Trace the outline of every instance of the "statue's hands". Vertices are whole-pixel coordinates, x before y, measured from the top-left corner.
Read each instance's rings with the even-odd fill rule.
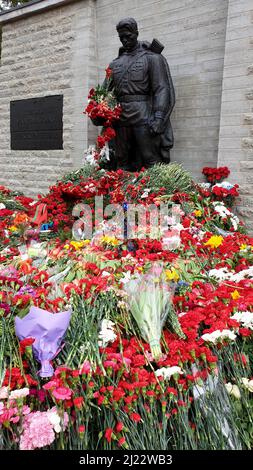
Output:
[[[149,126],[150,134],[154,136],[157,135],[161,134],[163,131],[164,124],[164,120],[162,116],[160,116],[154,115],[149,124]]]

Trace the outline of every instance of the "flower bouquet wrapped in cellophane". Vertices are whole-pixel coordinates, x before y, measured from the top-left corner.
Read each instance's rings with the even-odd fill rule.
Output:
[[[162,357],[162,352],[160,344],[162,329],[170,311],[173,312],[172,305],[172,300],[174,292],[174,287],[163,279],[163,265],[155,262],[151,269],[145,274],[140,275],[136,278],[131,279],[130,281],[124,284],[124,289],[128,295],[126,301],[130,311],[134,318],[139,328],[142,337],[150,346],[153,358],[157,361]]]
[[[44,378],[53,376],[54,370],[50,362],[56,357],[63,347],[62,341],[70,322],[71,314],[71,310],[60,312],[55,314],[32,305],[28,314],[24,317],[22,319],[17,316],[15,319],[15,328],[16,334],[19,340],[23,340],[27,338],[33,338],[34,342],[32,347],[35,358],[41,363],[41,368],[38,372],[40,376]]]

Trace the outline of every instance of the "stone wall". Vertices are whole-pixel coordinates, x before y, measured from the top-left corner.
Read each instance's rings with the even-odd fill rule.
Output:
[[[117,54],[120,45],[115,27],[116,23],[125,16],[133,16],[138,22],[141,40],[151,40],[156,36],[165,46],[164,53],[169,63],[176,91],[176,105],[171,118],[175,136],[175,144],[172,154],[172,160],[182,163],[192,174],[196,180],[201,179],[202,166],[228,165],[231,170],[231,180],[239,183],[242,189],[242,196],[238,208],[239,214],[249,218],[249,227],[253,229],[253,56],[253,0],[42,0],[8,13],[9,21],[0,15],[0,23],[3,23],[2,58],[0,68],[0,183],[33,195],[47,190],[48,186],[56,181],[58,176],[82,165],[83,154],[88,145],[95,142],[97,130],[82,113],[87,99],[88,89],[104,79],[104,69]],[[63,122],[64,142],[63,150],[39,151],[10,151],[10,101],[14,100],[51,95],[64,94]]]
[[[228,0],[147,0],[143,1],[133,0],[97,0],[97,27],[99,76],[102,81],[105,66],[117,55],[119,43],[115,26],[120,19],[127,16],[132,16],[137,20],[139,27],[139,39],[152,41],[153,37],[157,37],[165,46],[163,53],[167,59],[170,67],[176,93],[176,106],[171,118],[175,136],[175,145],[172,154],[172,159],[182,163],[185,168],[189,169],[196,179],[201,179],[201,168],[208,165],[215,166],[217,162],[219,126],[226,27]]]
[[[55,182],[60,175],[81,166],[84,150],[87,146],[87,120],[82,113],[84,108],[88,90],[96,78],[94,47],[94,32],[95,12],[93,0],[73,2],[60,7],[8,23],[3,26],[2,49],[0,72],[0,130],[1,134],[0,143],[0,183],[32,195],[47,191],[48,187]],[[10,149],[10,101],[45,96],[63,93],[63,134],[64,150],[36,151],[15,151]]]
[[[222,99],[219,143],[218,166],[227,165],[231,170],[231,181],[239,183],[241,196],[238,206],[238,211],[239,215],[244,217],[249,229],[253,230],[253,0],[230,0],[229,4],[228,15],[225,54]]]

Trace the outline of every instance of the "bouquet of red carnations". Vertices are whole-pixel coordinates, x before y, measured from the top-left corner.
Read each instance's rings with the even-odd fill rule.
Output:
[[[216,168],[208,167],[204,167],[202,171],[202,172],[205,176],[208,182],[209,182],[212,184],[214,184],[221,181],[225,178],[227,178],[230,173],[229,169],[226,167],[220,167]]]
[[[226,181],[225,181],[221,183],[216,183],[216,184],[212,186],[211,191],[212,194],[216,200],[216,201],[220,201],[224,200],[226,203],[227,207],[232,207],[234,203],[235,199],[235,198],[239,196],[239,185],[237,184],[232,184]]]
[[[114,94],[106,89],[105,87],[99,85],[94,89],[93,87],[90,91],[88,96],[89,102],[85,110],[89,117],[98,125],[102,125],[105,127],[110,127],[114,121],[118,119],[121,112],[121,108],[119,104],[117,104]]]
[[[111,87],[111,76],[112,72],[109,66],[106,70],[106,79],[103,85],[99,85],[95,88],[91,89],[88,96],[89,102],[85,110],[85,112],[91,119],[94,124],[97,125],[103,126],[102,132],[97,139],[97,146],[98,150],[103,149],[109,141],[115,137],[115,132],[112,126],[115,121],[119,119],[121,112],[121,106],[117,102],[112,88]]]

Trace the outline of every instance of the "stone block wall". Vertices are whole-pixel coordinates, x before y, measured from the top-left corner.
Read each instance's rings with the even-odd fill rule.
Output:
[[[253,232],[253,4],[252,0],[229,0],[226,41],[224,65],[219,144],[218,163],[219,166],[227,165],[231,170],[231,180],[236,183],[239,183],[241,196],[238,205],[238,214],[244,218],[249,229]]]
[[[88,91],[96,76],[94,38],[95,9],[93,0],[73,2],[41,13],[19,19],[3,25],[2,50],[0,74],[0,183],[24,192],[29,195],[35,195],[39,192],[46,192],[49,186],[55,182],[59,176],[81,166],[84,150],[87,146],[87,118],[82,114],[85,104]],[[35,151],[15,151],[10,149],[10,101],[45,96],[63,93],[63,137],[64,143],[63,150]]]
[[[115,27],[117,22],[124,17],[133,16],[138,22],[141,40],[151,40],[155,37],[165,44],[164,54],[169,63],[176,93],[176,105],[171,118],[175,136],[175,143],[171,160],[181,162],[197,181],[202,179],[201,170],[203,166],[228,165],[231,170],[231,180],[241,185],[241,198],[237,211],[248,221],[248,226],[253,229],[253,0],[46,0],[42,0],[14,11],[10,20],[4,21],[4,14],[0,19],[3,24],[2,53],[0,68],[0,183],[32,195],[45,191],[61,175],[82,165],[84,150],[95,141],[97,130],[82,113],[87,101],[88,90],[103,80],[106,66],[117,55],[120,44]],[[39,151],[14,151],[10,149],[10,101],[44,96],[62,93],[64,98],[63,121],[64,142],[63,150]]]
[[[139,28],[139,39],[152,41],[153,37],[159,39],[165,46],[163,53],[169,64],[176,92],[176,105],[171,119],[175,137],[175,144],[172,153],[172,159],[183,164],[193,175],[197,179],[202,179],[201,170],[203,166],[216,166],[217,160],[223,68],[228,0],[147,0],[143,1],[135,0],[97,0],[97,35],[99,76],[102,81],[105,68],[112,59],[117,56],[117,52],[120,45],[115,28],[116,23],[122,18],[129,16],[136,18]]]

